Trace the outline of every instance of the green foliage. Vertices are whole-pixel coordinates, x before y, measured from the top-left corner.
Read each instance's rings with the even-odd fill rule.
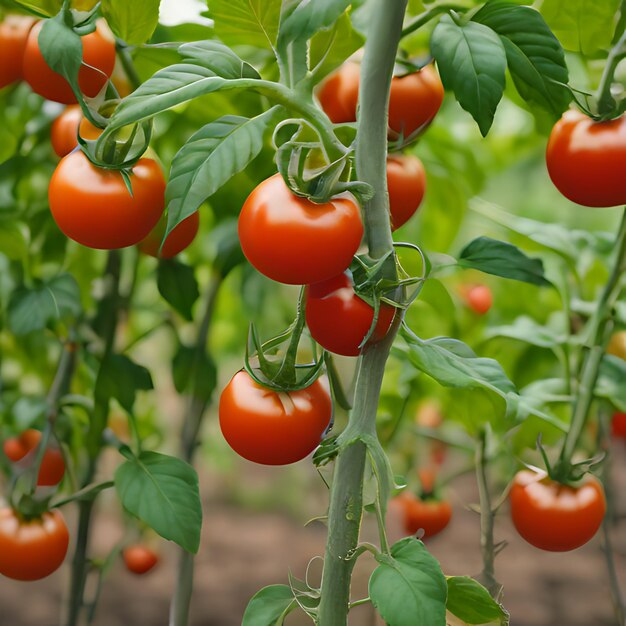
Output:
[[[467,624],[485,624],[493,622],[508,623],[508,616],[500,604],[495,601],[484,587],[470,577],[464,576],[447,577],[448,592],[446,607],[451,613]]]
[[[141,44],[146,42],[152,35],[158,24],[158,19],[160,0],[134,0],[130,3],[126,0],[103,0],[101,4],[101,10],[114,34],[128,44]]]
[[[320,30],[331,27],[341,15],[351,4],[350,0],[318,0],[314,2],[303,2],[297,5],[281,24],[279,32],[279,37],[283,42],[288,43],[300,39],[308,39]]]
[[[295,603],[293,590],[287,585],[271,585],[262,589],[253,596],[248,605],[243,617],[242,626],[273,626],[281,621],[294,607]]]
[[[149,370],[135,363],[127,356],[120,354],[113,354],[106,357],[101,366],[96,383],[95,398],[115,398],[129,414],[133,413],[136,394],[137,390],[150,390],[154,388]]]
[[[202,518],[202,511],[198,488],[198,476],[190,465],[174,457],[144,450],[137,456],[131,458],[117,468],[115,475],[115,485],[123,506],[130,513],[144,522],[164,538],[173,541],[189,552],[196,553],[199,547]]]
[[[174,259],[160,260],[157,272],[157,286],[162,297],[178,312],[187,320],[193,320],[192,309],[199,295],[199,289],[193,268],[181,262]]]

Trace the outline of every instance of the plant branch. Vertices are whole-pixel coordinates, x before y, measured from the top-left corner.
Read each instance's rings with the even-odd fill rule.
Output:
[[[597,93],[598,109],[600,115],[609,113],[615,109],[615,102],[611,94],[611,89],[614,79],[615,72],[619,64],[626,56],[626,31],[621,34],[621,36],[614,47],[610,50]]]
[[[419,15],[402,30],[402,39],[425,25],[440,14],[450,11],[466,12],[467,7],[457,4],[452,3],[435,6]]]

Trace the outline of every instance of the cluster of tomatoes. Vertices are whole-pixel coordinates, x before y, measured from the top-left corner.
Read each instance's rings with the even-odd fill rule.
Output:
[[[358,356],[368,335],[368,344],[381,340],[387,333],[395,315],[395,308],[385,304],[380,305],[377,320],[374,307],[356,293],[349,267],[361,244],[364,234],[360,208],[352,195],[341,195],[321,204],[293,194],[278,173],[258,185],[245,202],[240,213],[238,229],[242,249],[249,262],[262,274],[280,283],[306,286],[305,318],[311,336],[324,350],[344,356]],[[259,385],[245,370],[236,374],[222,393],[219,410],[222,433],[233,449],[246,459],[263,464],[282,465],[303,459],[317,447],[332,418],[332,401],[322,378],[305,388],[282,393]],[[407,137],[416,135],[432,121],[443,101],[443,85],[433,68],[425,67],[422,71],[393,79],[389,104],[389,136]],[[398,154],[388,157],[387,170],[391,226],[398,229],[416,212],[424,197],[426,182],[424,167],[418,157]],[[348,62],[324,83],[318,95],[321,106],[334,124],[356,122],[359,88],[359,65]]]

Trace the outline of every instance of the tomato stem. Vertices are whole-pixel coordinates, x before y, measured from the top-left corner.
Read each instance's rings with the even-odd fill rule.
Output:
[[[450,11],[466,12],[467,7],[457,4],[451,3],[449,4],[443,4],[432,8],[420,14],[402,30],[402,39],[425,25],[440,14]]]
[[[572,421],[564,441],[563,446],[555,472],[557,480],[567,480],[576,446],[584,429],[594,397],[594,392],[599,373],[599,369],[614,326],[613,315],[614,306],[622,290],[626,276],[626,208],[622,217],[615,244],[615,257],[609,278],[597,303],[596,311],[589,322],[591,342],[583,361],[579,375],[579,382],[576,392],[572,412]]]
[[[617,42],[614,47],[610,50],[597,93],[597,99],[598,113],[601,115],[611,114],[616,108],[616,104],[611,92],[611,88],[613,84],[615,72],[619,64],[626,56],[626,31],[624,31]]]

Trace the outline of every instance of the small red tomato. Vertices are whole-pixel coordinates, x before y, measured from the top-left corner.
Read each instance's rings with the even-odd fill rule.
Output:
[[[48,447],[44,454],[40,467],[37,483],[38,486],[54,486],[60,483],[63,478],[65,471],[65,463],[62,454],[59,449],[52,447]],[[18,438],[13,438],[6,440],[3,447],[6,456],[13,462],[19,462],[32,452],[32,461],[36,460],[34,451],[38,446],[41,439],[41,432],[34,429],[28,429],[21,434]]]
[[[142,241],[157,224],[162,214],[164,206],[165,181],[160,166],[152,159],[142,158],[133,166],[130,178],[133,192],[131,196],[119,171],[96,168],[87,158],[81,150],[69,154],[60,161],[51,179],[48,192],[50,209],[54,220],[66,236],[87,247],[98,249],[115,249],[134,245]]]
[[[239,217],[238,230],[242,249],[249,262],[261,273],[278,282],[289,284],[311,284],[327,280],[342,273],[350,264],[361,242],[363,231],[359,207],[351,197],[341,197],[319,204],[293,194],[283,180],[281,176],[277,174],[260,183],[245,201]]]
[[[626,413],[619,412],[615,412],[612,417],[611,428],[612,434],[614,438],[620,438],[626,441]]]
[[[451,519],[452,511],[450,504],[446,500],[426,499],[422,500],[410,492],[403,492],[393,500],[398,503],[403,516],[404,527],[407,534],[412,535],[423,529],[425,539],[430,538],[439,533],[447,527]]]
[[[3,88],[21,79],[22,77],[22,60],[29,33],[35,22],[34,18],[20,15],[8,15],[0,23],[0,88]]]
[[[199,213],[196,211],[178,224],[168,236],[159,255],[159,249],[166,230],[167,220],[165,216],[162,217],[157,225],[143,241],[138,244],[141,252],[148,255],[156,258],[169,259],[177,255],[184,250],[192,243],[196,236],[199,228]]]
[[[426,188],[426,176],[424,168],[420,160],[416,156],[402,155],[388,156],[387,163],[387,180],[392,227],[393,231],[406,223],[418,209],[423,199]]]
[[[83,117],[82,112],[79,105],[70,105],[57,118],[53,123],[51,127],[51,140],[52,146],[56,154],[60,157],[67,155],[78,145],[77,136],[79,129],[81,137],[87,140],[94,140],[98,138],[103,131],[96,127]]]
[[[318,97],[321,106],[333,123],[348,123],[356,121],[356,117],[360,75],[360,67],[357,63],[346,62],[338,70],[326,79],[319,90]]]
[[[266,465],[284,465],[294,463],[308,456],[319,444],[332,416],[332,403],[328,392],[319,379],[306,388],[288,393],[279,393],[256,383],[247,372],[242,370],[236,374],[222,392],[219,405],[219,419],[222,432],[226,440],[234,451],[247,460]]]
[[[578,111],[567,111],[553,129],[547,145],[546,161],[549,174],[557,189],[570,200],[581,205],[591,207],[606,207],[626,204],[626,189],[623,164],[626,160],[626,116],[608,121],[596,122]]]
[[[512,520],[518,532],[527,542],[536,547],[548,551],[568,551],[580,547],[591,539],[600,527],[606,511],[606,503],[603,488],[596,478],[588,475],[580,486],[574,487],[560,484],[549,478],[545,472],[524,470],[517,473],[509,496]]]
[[[358,356],[361,351],[360,345],[370,329],[374,318],[374,309],[354,292],[352,281],[346,272],[327,281],[310,285],[306,288],[306,322],[313,339],[328,351],[345,356]],[[388,331],[395,314],[394,307],[383,304],[380,308],[376,326],[369,341],[373,343],[383,338]]]
[[[486,285],[474,285],[467,287],[462,287],[461,294],[468,307],[478,315],[484,315],[489,311],[493,303],[493,299],[491,289]]]
[[[62,514],[57,510],[47,512],[37,519],[25,520],[9,507],[0,508],[0,574],[15,580],[32,581],[44,578],[56,571],[64,561],[69,543],[69,533]]]
[[[41,52],[38,39],[43,23],[39,22],[31,30],[27,41],[23,59],[23,76],[34,92],[47,99],[65,104],[71,104],[76,102],[76,98],[68,82],[48,66]],[[83,63],[79,71],[78,82],[81,90],[87,97],[96,97],[113,72],[116,57],[114,40],[107,34],[103,34],[103,28],[99,26],[95,31],[81,38],[83,50]]]
[[[159,558],[157,554],[153,550],[146,546],[141,544],[127,546],[123,551],[123,559],[128,570],[132,573],[139,575],[144,574],[151,570],[158,564]]]

